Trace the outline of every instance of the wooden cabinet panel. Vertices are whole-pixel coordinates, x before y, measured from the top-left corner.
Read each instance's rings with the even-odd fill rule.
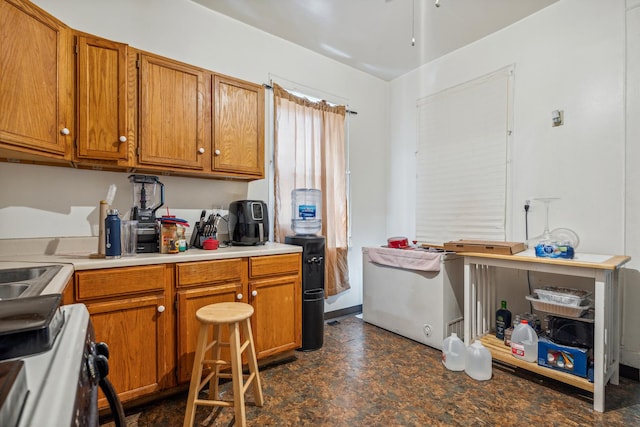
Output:
[[[282,352],[298,348],[302,345],[301,312],[302,299],[299,276],[295,275],[266,279],[249,281],[250,302],[253,306],[255,311],[251,319],[256,349],[257,358],[261,358]]]
[[[209,146],[205,146],[205,137],[204,133],[205,119],[204,99],[205,75],[201,69],[150,54],[140,54],[139,61],[139,117],[138,162],[144,165],[155,165],[166,166],[176,169],[182,168],[203,170],[203,153],[209,152]]]
[[[242,285],[238,282],[216,286],[211,286],[195,289],[181,290],[177,292],[178,308],[178,380],[181,384],[190,380],[200,324],[195,315],[198,309],[204,306],[216,303],[241,301],[245,296],[237,297],[242,294]],[[225,347],[220,355],[223,359],[230,360],[229,349]],[[222,340],[228,342],[228,328],[224,327]]]
[[[157,290],[164,290],[165,284],[165,267],[162,265],[147,266],[101,270],[82,271],[76,273],[76,299],[80,302],[90,299],[109,297],[120,297],[137,293],[146,292]]]
[[[175,371],[175,347],[174,308],[172,300],[175,269],[173,264],[129,267],[75,272],[76,297],[75,301],[84,303],[89,310],[97,341],[104,341],[110,348],[109,365],[110,369],[109,378],[123,402],[137,399],[176,385]],[[107,401],[101,393],[99,403],[100,408],[107,408]]]
[[[167,364],[166,351],[170,351],[165,342],[165,333],[169,330],[168,314],[157,309],[168,305],[164,295],[151,295],[142,297],[87,304],[96,335],[96,341],[108,343],[109,349],[109,378],[122,401],[128,401],[162,389],[162,382],[170,370]],[[99,407],[107,407],[106,398],[100,393]]]
[[[177,265],[178,283],[179,287],[234,281],[241,281],[243,276],[243,265],[241,259],[231,259],[227,260],[222,260],[195,262],[180,263]]]
[[[0,68],[2,76],[0,80],[0,142],[25,152],[39,154],[47,157],[70,159],[72,135],[74,130],[73,115],[73,97],[72,86],[73,78],[70,30],[62,23],[49,15],[28,1],[16,0],[0,0]]]
[[[77,49],[78,135],[76,156],[80,159],[126,160],[128,155],[128,146],[129,132],[127,118],[127,45],[95,37],[78,36],[76,45]]]
[[[276,255],[250,258],[249,263],[249,277],[252,278],[275,275],[278,274],[297,274],[301,268],[301,254],[297,253],[296,254]]]
[[[264,177],[264,90],[262,86],[223,76],[215,75],[212,83],[213,103],[213,147],[212,168],[214,172],[230,172],[236,174],[252,175],[260,178]]]

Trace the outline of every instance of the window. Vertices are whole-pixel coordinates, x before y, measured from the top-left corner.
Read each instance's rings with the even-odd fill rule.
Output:
[[[417,172],[416,195],[416,234],[418,241],[437,244],[452,240],[467,239],[506,241],[506,209],[508,189],[507,177],[509,128],[512,109],[513,65],[488,75],[418,100],[418,134],[416,168]]]

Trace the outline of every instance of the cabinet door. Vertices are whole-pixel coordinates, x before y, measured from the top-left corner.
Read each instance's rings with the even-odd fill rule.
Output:
[[[252,328],[255,342],[257,358],[261,358],[282,352],[298,348],[302,345],[301,338],[301,290],[298,276],[284,276],[268,279],[249,281],[249,300],[255,310],[252,319]]]
[[[181,290],[177,291],[178,311],[178,381],[182,383],[190,380],[200,324],[196,317],[196,313],[199,308],[213,303],[242,301],[247,299],[242,293],[242,286],[240,282],[193,289]],[[224,348],[220,357],[226,360],[230,360],[228,349]],[[223,330],[223,340],[228,341],[228,330]]]
[[[139,64],[140,109],[139,120],[138,161],[142,164],[160,165],[174,168],[203,170],[203,154],[209,151],[205,145],[204,128],[205,116],[204,99],[205,76],[203,70],[161,57],[141,53]]]
[[[128,155],[127,96],[127,70],[126,65],[127,45],[98,38],[81,36],[77,38],[77,48],[78,134],[76,156],[81,159],[126,160]]]
[[[213,84],[214,104],[213,139],[213,149],[212,167],[214,171],[246,175],[262,178],[264,174],[264,90],[262,86],[227,77],[215,75]]]
[[[16,0],[0,0],[0,100],[0,142],[19,149],[25,152],[49,157],[70,159],[73,124],[73,104],[72,81],[73,81],[70,31],[66,26],[28,1]]]
[[[164,381],[170,377],[171,370],[166,361],[166,337],[171,334],[170,322],[164,309],[168,303],[163,294],[103,302],[86,303],[95,331],[97,342],[105,342],[109,347],[109,378],[122,401],[126,401],[150,394],[165,387]],[[105,396],[100,394],[99,406],[102,408],[108,406]]]

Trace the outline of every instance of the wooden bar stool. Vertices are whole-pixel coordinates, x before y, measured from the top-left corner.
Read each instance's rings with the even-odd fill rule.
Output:
[[[250,318],[254,311],[253,307],[249,304],[237,302],[227,302],[207,305],[197,310],[196,317],[201,323],[197,343],[184,422],[184,427],[193,427],[195,415],[197,405],[208,406],[235,407],[235,425],[246,426],[245,404],[244,393],[252,383],[256,406],[263,407],[263,397],[250,322]],[[232,378],[234,401],[219,400],[218,387],[220,378]],[[249,350],[247,357],[249,369],[249,375],[243,375],[242,368],[242,354],[245,350]],[[230,350],[231,361],[220,360],[220,351],[222,346],[228,346]],[[229,325],[229,342],[221,342],[221,325]],[[209,399],[198,399],[199,393],[207,382],[209,383]],[[203,367],[204,363],[211,366],[212,372],[202,379]],[[231,373],[221,373],[219,368],[231,365]],[[208,343],[209,329],[213,325],[213,336],[212,341]],[[213,349],[213,359],[205,359],[206,354]],[[240,344],[240,327],[245,341]]]

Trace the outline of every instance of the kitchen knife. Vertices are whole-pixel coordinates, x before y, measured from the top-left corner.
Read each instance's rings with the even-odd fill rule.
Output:
[[[204,231],[204,222],[206,214],[206,210],[202,210],[201,213],[200,219],[198,225],[198,230],[200,235],[202,235]]]

